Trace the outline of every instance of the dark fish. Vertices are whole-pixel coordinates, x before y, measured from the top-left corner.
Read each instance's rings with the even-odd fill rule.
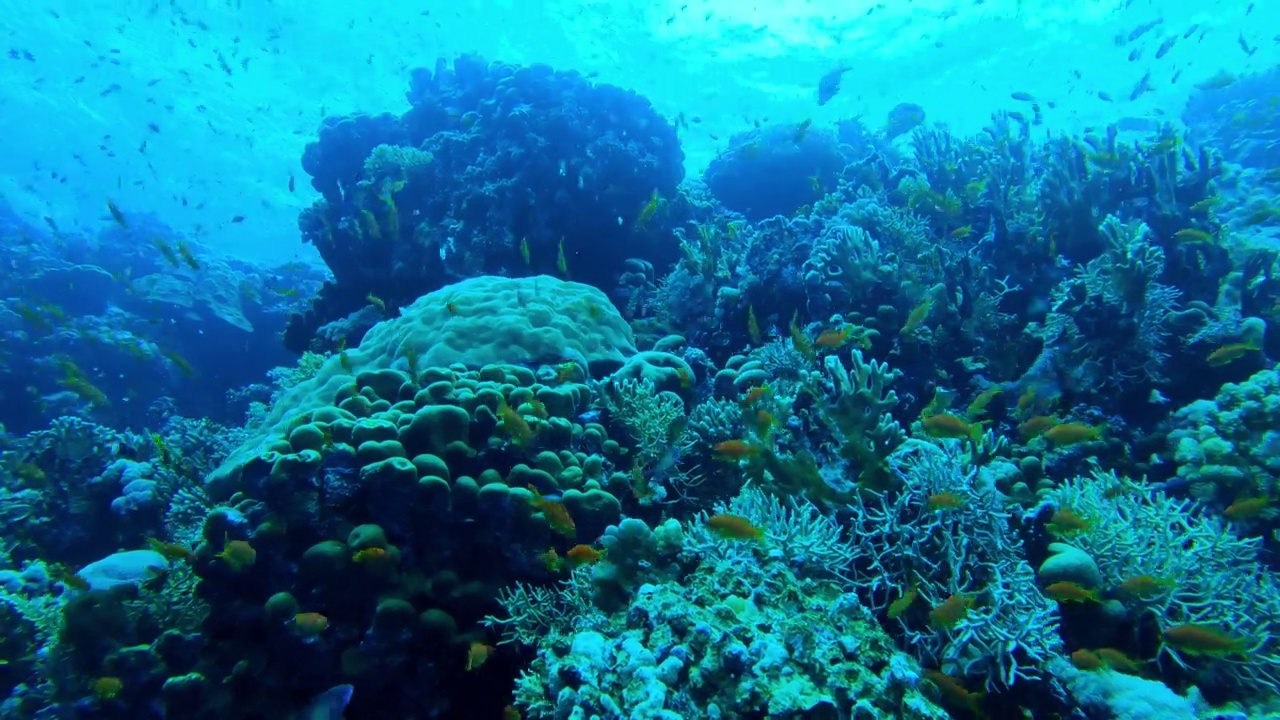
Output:
[[[1163,23],[1163,18],[1159,18],[1137,26],[1131,31],[1127,37],[1127,42],[1133,42],[1147,32]]]
[[[1011,98],[1016,101],[1026,102],[1030,102],[1034,101],[1034,97],[1029,93],[1021,91],[1018,91],[1011,93]]]
[[[819,82],[817,99],[820,106],[824,105],[828,102],[839,92],[842,76],[852,68],[845,66],[840,66],[823,75]]]
[[[1172,35],[1165,39],[1158,48],[1155,54],[1155,59],[1160,59],[1166,55],[1171,50],[1177,39],[1177,35]]]
[[[310,701],[296,720],[341,720],[345,709],[352,697],[353,689],[352,685],[339,685],[323,692]]]
[[[231,218],[230,223],[242,223],[246,218],[242,215],[236,215]]]

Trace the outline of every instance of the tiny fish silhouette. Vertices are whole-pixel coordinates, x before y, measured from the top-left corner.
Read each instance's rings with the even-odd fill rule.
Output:
[[[844,73],[848,72],[851,68],[844,66],[839,66],[826,73],[820,80],[818,86],[818,103],[820,106],[824,105],[828,102],[839,92],[841,80]]]

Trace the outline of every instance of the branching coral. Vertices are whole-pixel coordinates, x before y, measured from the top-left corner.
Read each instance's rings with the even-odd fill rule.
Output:
[[[1205,677],[1217,677],[1255,691],[1272,694],[1280,683],[1280,576],[1260,562],[1260,538],[1240,539],[1219,520],[1194,511],[1192,501],[1175,499],[1162,492],[1115,494],[1113,490],[1126,484],[1113,473],[1096,472],[1090,477],[1077,477],[1051,491],[1046,499],[1085,518],[1089,527],[1073,536],[1071,542],[1094,558],[1106,584],[1113,587],[1136,577],[1147,576],[1168,584],[1157,592],[1128,599],[1156,618],[1161,628],[1195,623],[1214,627],[1243,643],[1243,652],[1197,658],[1164,642],[1159,653]]]
[[[756,487],[747,487],[727,504],[720,504],[715,511],[745,518],[760,531],[764,546],[772,556],[784,560],[796,573],[810,577],[831,577],[843,579],[854,561],[855,550],[843,538],[840,526],[833,518],[822,514],[813,504],[793,498],[781,499]],[[751,562],[761,546],[723,538],[710,531],[705,523],[708,513],[702,512],[693,520],[686,534],[691,548],[704,557],[717,557],[730,564]]]
[[[838,528],[811,508],[784,505],[756,491],[732,506],[761,523],[766,537],[759,545],[724,540],[690,527],[681,558],[692,565],[689,571],[638,588],[625,607],[609,613],[586,605],[583,569],[557,592],[523,587],[504,593],[503,604],[513,619],[493,624],[537,649],[537,658],[517,682],[516,702],[529,718],[626,717],[636,720],[708,720],[733,716],[897,718],[903,720],[943,719],[946,714],[920,694],[920,670],[897,651],[856,597],[828,581],[832,574],[817,561],[846,564],[849,550],[838,543]]]
[[[1051,309],[1042,326],[1031,329],[1050,347],[1058,351],[1078,389],[1128,388],[1137,383],[1162,381],[1162,364],[1169,358],[1164,347],[1170,335],[1165,321],[1175,306],[1181,291],[1156,281],[1163,269],[1164,251],[1151,241],[1147,226],[1139,222],[1124,223],[1109,215],[1099,228],[1109,244],[1106,253],[1077,269],[1076,275],[1060,283],[1051,294]]]
[[[680,397],[670,392],[658,392],[653,382],[648,379],[623,378],[611,381],[600,395],[614,417],[626,427],[639,447],[640,456],[646,462],[657,459],[670,447],[674,446],[685,449],[693,442],[695,436],[683,431],[685,417],[684,404]]]
[[[853,369],[847,369],[837,355],[830,355],[825,358],[823,387],[829,401],[821,416],[841,443],[840,454],[854,464],[854,474],[864,487],[885,488],[889,482],[886,459],[906,438],[904,431],[889,413],[898,403],[897,393],[887,387],[902,374],[877,360],[865,361],[857,349],[852,352]]]
[[[1038,590],[1034,571],[1024,558],[1021,541],[1012,533],[1006,498],[996,490],[992,481],[959,457],[958,452],[911,439],[891,457],[893,470],[903,481],[902,491],[883,495],[865,494],[863,502],[855,507],[851,535],[859,554],[858,584],[877,611],[886,609],[891,601],[904,596],[914,584],[919,595],[915,607],[936,607],[953,597],[966,597],[974,601],[965,614],[949,628],[925,627],[930,620],[919,613],[901,615],[907,642],[929,662],[957,668],[956,676],[981,676],[988,687],[1007,687],[1022,679],[1038,676],[1043,664],[1061,650],[1057,631],[1057,608]],[[931,496],[955,496],[957,506],[939,510],[930,503]]]

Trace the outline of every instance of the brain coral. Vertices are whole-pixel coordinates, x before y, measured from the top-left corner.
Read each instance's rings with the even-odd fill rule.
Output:
[[[570,360],[584,361],[593,377],[615,371],[636,352],[632,330],[606,296],[595,287],[544,276],[513,279],[483,275],[456,283],[425,295],[403,309],[401,315],[378,324],[364,336],[359,346],[330,357],[312,378],[288,389],[270,411],[261,427],[208,478],[212,484],[226,477],[272,442],[284,437],[291,422],[303,414],[331,404],[338,392],[360,375],[390,368],[416,373],[424,368],[462,365],[471,368],[500,363],[531,365],[555,363]]]

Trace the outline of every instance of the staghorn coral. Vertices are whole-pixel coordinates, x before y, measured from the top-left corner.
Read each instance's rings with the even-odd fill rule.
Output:
[[[824,357],[822,388],[828,401],[819,415],[840,443],[840,454],[852,463],[854,477],[865,487],[884,489],[889,481],[886,460],[906,439],[906,434],[889,412],[898,404],[898,395],[887,386],[900,377],[901,373],[876,360],[865,361],[860,350],[854,349],[851,354],[852,368],[847,370],[837,354]]]
[[[678,395],[670,391],[658,392],[653,382],[646,378],[621,378],[609,382],[601,395],[602,400],[613,416],[627,428],[638,447],[641,460],[646,463],[657,459],[671,447],[681,450],[689,449],[695,437],[687,432],[673,432],[673,428],[682,428],[686,418],[684,404]]]
[[[1181,653],[1169,644],[1161,644],[1159,654],[1194,672],[1199,681],[1240,686],[1255,693],[1272,694],[1280,683],[1280,576],[1261,562],[1261,539],[1237,537],[1221,520],[1196,511],[1193,502],[1172,497],[1161,491],[1113,494],[1112,489],[1126,485],[1114,472],[1095,471],[1091,476],[1069,479],[1048,493],[1046,501],[1071,510],[1089,522],[1087,528],[1072,536],[1072,543],[1095,559],[1105,584],[1113,587],[1142,574],[1169,583],[1165,590],[1128,601],[1130,609],[1153,616],[1161,629],[1188,623],[1212,625],[1245,642],[1243,653],[1204,657]]]
[[[1170,333],[1165,323],[1181,292],[1156,280],[1163,270],[1165,252],[1151,241],[1149,228],[1139,221],[1124,223],[1114,216],[1108,216],[1098,230],[1108,241],[1107,253],[1078,268],[1074,277],[1062,281],[1052,292],[1050,311],[1042,325],[1029,326],[1028,331],[1042,339],[1045,348],[1057,351],[1063,372],[1077,390],[1128,389],[1134,385],[1163,381],[1162,367],[1169,356],[1165,349]]]
[[[1012,533],[1006,499],[995,487],[994,480],[960,457],[957,446],[942,447],[910,439],[890,457],[894,473],[902,480],[902,490],[882,495],[866,493],[853,509],[851,536],[858,558],[856,582],[874,610],[883,611],[915,582],[920,597],[901,619],[905,641],[925,664],[939,665],[956,677],[979,677],[989,689],[1007,688],[1022,680],[1040,677],[1044,663],[1061,652],[1057,608],[1037,589],[1035,573],[1024,557],[1021,541]],[[977,600],[951,628],[930,627],[925,611],[959,594]],[[947,492],[961,499],[959,506],[940,511],[930,506],[929,497]]]
[[[552,596],[523,588],[504,595],[507,614],[519,619],[508,638],[531,640],[538,657],[517,681],[516,702],[528,718],[573,718],[584,712],[600,716],[663,720],[689,720],[752,715],[776,717],[830,715],[909,720],[946,718],[945,713],[919,693],[920,669],[895,650],[855,595],[841,592],[819,560],[845,562],[834,523],[816,517],[812,508],[786,507],[754,490],[754,496],[732,504],[763,524],[766,540],[760,545],[729,542],[690,527],[682,555],[697,566],[665,582],[641,585],[626,606],[613,613],[584,606],[585,577],[572,579]]]

